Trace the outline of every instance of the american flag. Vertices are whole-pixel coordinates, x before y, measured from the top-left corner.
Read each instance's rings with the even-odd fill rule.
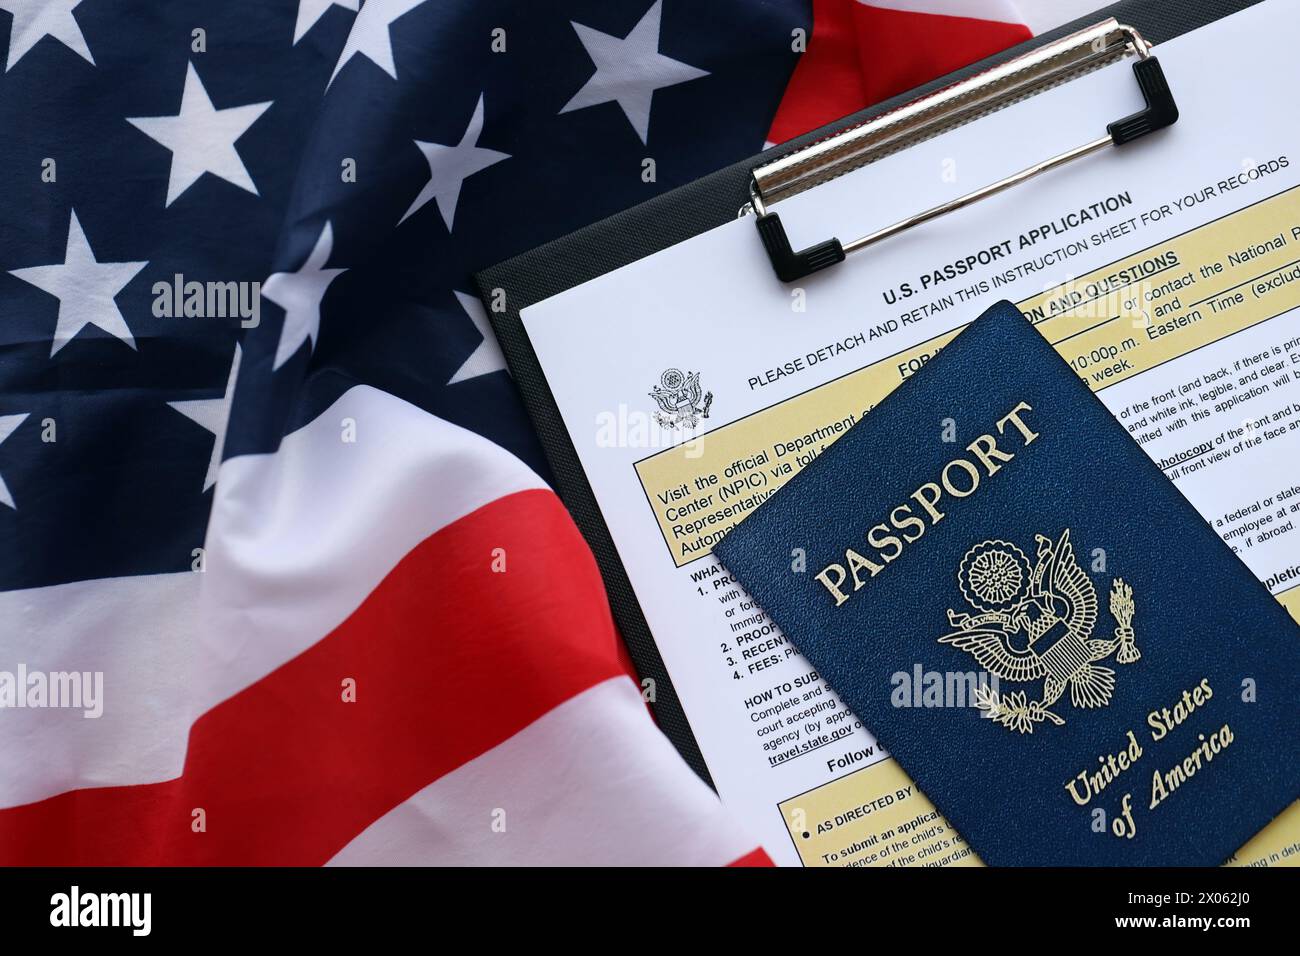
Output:
[[[767,861],[656,729],[621,647],[592,557],[559,500],[469,276],[477,270],[1031,35],[1020,12],[1002,0],[570,0],[167,0],[0,0],[0,184],[0,862],[44,864],[723,864]],[[85,678],[83,707],[51,707],[61,674]],[[103,676],[96,717],[89,706],[94,674]]]

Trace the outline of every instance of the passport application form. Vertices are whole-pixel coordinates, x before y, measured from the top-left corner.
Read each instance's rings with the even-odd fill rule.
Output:
[[[712,555],[712,544],[994,302],[1015,301],[1250,568],[1300,618],[1300,109],[1300,62],[1293,54],[1300,9],[1288,0],[1270,0],[1162,45],[1156,50],[1182,112],[1176,126],[1124,147],[1108,150],[881,243],[791,287],[776,280],[747,216],[522,310],[522,319],[721,798],[778,863],[811,865],[979,865],[979,859]],[[796,249],[827,237],[863,235],[1096,137],[1109,122],[1142,108],[1129,61],[1110,66],[790,198],[778,208]],[[1300,865],[1300,808],[1297,803],[1233,857],[1241,865]],[[1170,574],[1196,574],[1170,553]],[[920,664],[895,686],[924,681]]]

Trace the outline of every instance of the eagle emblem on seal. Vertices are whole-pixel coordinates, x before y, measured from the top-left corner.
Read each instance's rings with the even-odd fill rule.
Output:
[[[1022,690],[1000,695],[996,688],[978,687],[975,702],[984,715],[1012,731],[1031,734],[1038,723],[1064,724],[1064,719],[1053,710],[1068,689],[1071,703],[1078,708],[1100,708],[1110,704],[1115,685],[1115,670],[1101,664],[1113,653],[1117,664],[1132,664],[1140,659],[1132,624],[1135,606],[1131,587],[1118,577],[1112,582],[1109,604],[1116,625],[1112,639],[1093,637],[1098,618],[1098,596],[1092,580],[1077,563],[1067,528],[1056,541],[1037,533],[1034,564],[1015,543],[990,539],[972,546],[961,560],[957,575],[959,589],[973,612],[948,610],[949,625],[955,630],[937,640],[972,654],[980,666],[1001,680],[1019,684],[1043,679],[1042,697],[1035,700]]]
[[[654,419],[664,428],[694,428],[700,419],[708,417],[713,397],[712,392],[702,394],[699,372],[684,372],[677,368],[670,368],[662,373],[659,384],[653,387],[649,394],[659,407]]]

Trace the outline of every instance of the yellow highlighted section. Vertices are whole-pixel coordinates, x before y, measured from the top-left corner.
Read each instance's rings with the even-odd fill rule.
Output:
[[[1094,390],[1104,388],[1300,305],[1300,191],[1300,186],[1017,304]],[[637,463],[637,472],[676,566],[708,555],[721,537],[959,333],[954,330]]]
[[[1278,595],[1278,599],[1282,604],[1291,614],[1299,624],[1300,622],[1300,586],[1289,590]]]
[[[893,759],[888,758],[781,803],[779,808],[803,864],[809,867],[984,866],[969,845],[944,819]],[[1232,867],[1300,867],[1300,803],[1295,803],[1243,847],[1224,865]]]
[[[779,804],[780,810],[805,867],[983,866],[963,837],[951,828],[893,759],[886,759]]]
[[[1235,854],[1225,865],[1231,867],[1300,867],[1300,803],[1294,803]]]

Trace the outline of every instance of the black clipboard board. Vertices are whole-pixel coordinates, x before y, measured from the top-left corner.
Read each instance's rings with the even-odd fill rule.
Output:
[[[1261,2],[1257,0],[1122,0],[1010,49],[707,176],[475,274],[475,280],[512,373],[555,476],[556,489],[596,557],[615,618],[640,677],[655,681],[654,713],[663,732],[697,774],[712,785],[709,772],[521,320],[520,310],[730,221],[750,202],[754,170],[952,85],[977,76],[1111,17],[1133,27],[1150,43],[1159,44]],[[814,269],[833,264],[817,262]]]

